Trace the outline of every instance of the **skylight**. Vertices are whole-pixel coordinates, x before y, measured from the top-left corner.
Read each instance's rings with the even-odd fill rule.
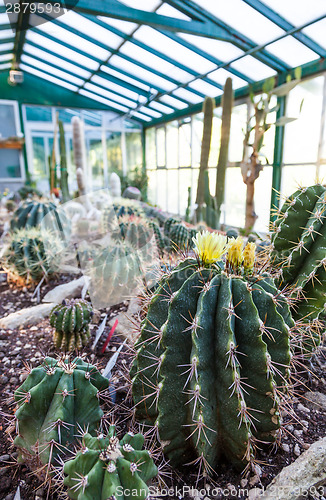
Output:
[[[324,19],[307,27],[302,30],[303,33],[307,35],[321,46],[326,49],[326,35],[325,37],[326,29],[326,18],[324,18]]]
[[[250,78],[256,81],[267,78],[275,74],[275,70],[259,61],[252,56],[248,55],[237,61],[231,64],[230,66],[246,75]]]
[[[68,89],[74,92],[78,90],[78,87],[75,86],[67,82],[55,77],[42,72],[38,70],[37,69],[21,63],[20,67],[22,70],[32,74],[41,78],[47,80],[56,85],[59,85]]]
[[[318,18],[318,17],[326,14],[325,0],[315,0],[308,2],[305,0],[262,0],[264,3],[287,20],[288,21],[295,26],[300,26],[307,22]]]
[[[171,113],[175,110],[159,102],[155,101],[151,101],[149,104],[150,107],[158,110],[163,112],[164,113]]]
[[[244,52],[240,49],[231,43],[215,39],[206,38],[199,36],[184,33],[180,33],[179,36],[200,49],[211,55],[220,61],[227,62],[244,54]]]
[[[67,80],[72,83],[78,86],[83,84],[83,80],[79,78],[66,73],[65,72],[55,68],[52,66],[35,59],[31,57],[26,54],[22,54],[22,61],[27,64],[49,73],[54,76],[59,78],[63,80]]]
[[[267,46],[266,49],[277,57],[282,60],[286,63],[291,67],[298,66],[319,58],[319,55],[297,40],[291,36],[289,36],[282,39]]]
[[[225,82],[228,77],[231,77],[232,79],[233,88],[235,89],[240,88],[246,85],[247,85],[247,81],[244,80],[240,78],[223,68],[221,68],[209,74],[210,79],[211,79],[224,86]]]
[[[100,77],[100,76],[95,75],[92,77],[92,81],[101,85],[105,87],[123,95],[126,97],[137,101],[139,96],[137,93],[117,84],[114,82],[112,82],[105,78]]]
[[[178,109],[183,109],[187,107],[187,104],[180,101],[171,96],[167,95],[163,95],[165,96],[160,97],[160,101],[161,101],[164,103],[169,104]]]
[[[121,96],[119,96],[92,83],[87,82],[83,87],[93,92],[109,99],[115,102],[120,103],[128,107],[129,107],[133,108],[137,106],[137,103]]]
[[[221,94],[222,92],[220,89],[202,80],[199,79],[189,83],[189,87],[190,87],[198,91],[207,96],[214,97],[215,97]]]
[[[107,24],[121,31],[127,35],[129,35],[136,29],[138,25],[134,23],[130,22],[102,16],[98,16],[98,19]]]
[[[150,89],[149,85],[146,85],[141,82],[122,73],[114,69],[110,66],[108,66],[102,65],[100,69],[104,72],[123,81],[141,89],[148,91]]]
[[[94,93],[84,89],[79,89],[78,93],[92,99],[102,103],[109,107],[111,107],[118,110],[123,112],[127,112],[128,108],[117,103],[109,100]]]
[[[203,98],[190,91],[184,88],[179,88],[172,93],[174,96],[182,98],[193,104],[200,102],[202,102]]]

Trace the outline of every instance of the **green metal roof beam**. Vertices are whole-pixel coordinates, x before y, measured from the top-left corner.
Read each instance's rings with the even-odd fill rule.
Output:
[[[244,0],[246,3],[263,15],[278,26],[287,32],[294,29],[294,26],[273,10],[259,0]],[[302,32],[298,32],[291,35],[310,49],[317,53],[321,57],[326,57],[326,50]]]
[[[187,21],[166,16],[155,13],[132,8],[120,3],[116,0],[105,0],[105,2],[100,0],[79,0],[75,6],[74,0],[47,0],[52,3],[60,3],[63,8],[71,8],[75,11],[95,16],[102,16],[114,18],[136,23],[149,25],[156,28],[162,29],[166,29],[177,32],[181,32],[228,41],[232,41],[232,38],[227,30],[208,21],[204,22],[193,20]]]
[[[14,54],[12,64],[12,69],[16,69],[19,68],[20,61],[23,50],[24,45],[26,36],[26,31],[29,26],[29,22],[30,14],[29,9],[25,10],[24,0],[20,0],[19,5],[20,7],[17,20],[16,27],[15,39],[13,52]]]

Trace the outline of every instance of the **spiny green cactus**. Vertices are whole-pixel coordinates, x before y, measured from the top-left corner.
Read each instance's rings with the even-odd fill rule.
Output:
[[[33,200],[28,199],[28,200],[22,202],[13,214],[10,225],[12,231],[18,229],[34,227],[40,227],[42,222],[45,228],[55,231],[61,236],[69,231],[70,223],[63,211],[58,212],[56,205],[51,202],[37,200],[33,199]]]
[[[184,224],[180,223],[176,223],[171,226],[170,233],[170,239],[172,246],[175,250],[182,250],[180,251],[186,250],[191,247],[191,237],[190,232]]]
[[[325,287],[326,277],[326,188],[320,184],[309,187],[299,189],[285,201],[272,228],[272,247],[271,258],[272,262],[280,271],[280,279],[281,283],[293,289],[293,293],[298,297],[305,297],[293,308],[293,314],[296,319],[303,319],[310,321],[317,319],[321,312],[325,311],[326,297]]]
[[[43,364],[31,370],[25,381],[15,392],[14,396],[17,406],[15,417],[17,435],[13,443],[18,448],[19,462],[27,462],[33,469],[45,464],[55,463],[55,459],[66,452],[66,447],[72,444],[80,432],[86,429],[93,434],[100,424],[103,413],[99,405],[99,392],[107,389],[110,382],[99,373],[96,367],[78,358],[71,361],[68,357],[62,357],[57,360],[46,356]]]
[[[164,235],[167,237],[170,237],[170,231],[173,225],[181,222],[181,220],[174,217],[170,217],[166,219],[163,226],[164,231]]]
[[[153,233],[146,219],[140,217],[134,216],[124,216],[118,219],[118,227],[113,230],[112,235],[113,239],[118,240],[118,241],[122,239],[127,242],[135,248],[142,248],[146,245],[150,243]]]
[[[208,163],[210,151],[212,131],[213,121],[213,113],[215,106],[215,100],[210,97],[206,97],[203,106],[203,133],[201,147],[200,169],[199,174],[198,180],[196,200],[197,207],[197,221],[203,220],[202,208],[204,204],[205,200],[205,186],[204,175],[208,168]]]
[[[156,245],[161,255],[163,254],[166,246],[166,242],[164,237],[158,224],[154,221],[150,221],[150,226],[153,231],[156,243]]]
[[[77,451],[75,458],[65,463],[64,468],[65,477],[64,485],[68,487],[69,498],[76,500],[84,500],[121,499],[128,498],[128,492],[132,492],[132,497],[136,500],[147,500],[149,493],[148,482],[158,474],[158,470],[153,461],[149,452],[143,448],[144,442],[144,436],[140,434],[127,433],[120,442],[116,435],[115,426],[110,426],[107,437],[100,433],[96,438],[87,433],[83,436],[81,449]]]
[[[43,277],[47,278],[59,271],[60,263],[64,249],[63,243],[57,236],[57,234],[47,230],[41,230],[35,226],[27,229],[20,229],[8,234],[1,258],[1,263],[8,276],[8,280],[23,285],[32,285],[39,282]]]
[[[79,350],[88,343],[90,336],[89,327],[93,314],[92,307],[90,303],[82,299],[73,299],[71,300],[64,300],[61,304],[54,307],[49,318],[51,326],[55,328],[55,332],[53,338],[55,347],[64,351],[71,351],[75,349]]]
[[[270,441],[276,438],[281,425],[280,398],[287,385],[291,357],[289,331],[294,325],[285,297],[275,288],[272,278],[253,273],[255,245],[250,242],[243,251],[241,238],[229,241],[225,271],[217,264],[225,251],[226,237],[207,232],[197,235],[195,240],[197,259],[185,259],[168,275],[162,278],[150,301],[147,314],[142,324],[141,333],[136,345],[136,358],[131,369],[132,387],[137,419],[156,427],[164,452],[173,467],[198,462],[206,469],[215,468],[222,454],[238,468],[246,467],[253,459],[257,440]]]
[[[70,200],[69,188],[68,183],[68,179],[67,160],[66,153],[65,134],[63,122],[60,119],[58,123],[59,127],[59,138],[60,160],[60,185],[62,196],[62,200],[64,203]]]

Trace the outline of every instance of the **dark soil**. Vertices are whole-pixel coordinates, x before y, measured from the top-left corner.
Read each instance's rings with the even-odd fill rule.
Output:
[[[0,330],[0,389],[1,393],[0,412],[0,499],[12,500],[19,486],[21,500],[27,500],[47,498],[55,500],[59,497],[56,492],[50,492],[25,466],[16,464],[17,455],[5,431],[14,413],[14,407],[9,403],[14,391],[26,377],[24,366],[25,362],[33,367],[39,364],[44,354],[52,356],[56,355],[52,340],[52,329],[46,319],[36,326],[10,331]],[[256,475],[253,471],[246,477],[240,475],[227,464],[221,465],[213,480],[201,480],[197,486],[198,490],[206,486],[208,498],[247,498],[247,494],[239,493],[240,488],[245,491],[255,487],[267,486],[271,481],[283,468],[291,463],[314,442],[326,435],[326,414],[317,410],[307,410],[302,394],[308,390],[317,391],[326,394],[325,370],[326,366],[326,349],[324,346],[313,362],[309,378],[305,369],[299,377],[303,385],[298,385],[293,403],[296,417],[284,416],[285,424],[282,446],[277,449],[258,451],[259,466]],[[102,407],[105,412],[116,409],[116,417],[120,424],[121,431],[127,430],[131,423],[130,417],[131,401],[127,399],[126,375],[132,358],[131,346],[125,343],[112,373],[111,384],[111,393],[117,404],[105,400]],[[33,292],[9,287],[0,273],[0,318],[14,311],[36,304],[36,299],[32,297]],[[93,342],[97,325],[92,326],[93,337],[89,345],[83,352],[91,362],[98,363],[103,369],[110,358],[119,347],[124,340],[114,334],[105,352],[101,353],[105,339],[109,333],[110,327],[106,327],[100,340],[93,352],[90,347]],[[189,470],[186,474],[173,472],[167,483],[176,493],[168,496],[180,499],[180,491],[176,490],[184,485],[196,487],[196,473]],[[123,303],[106,310],[101,310],[97,318],[98,323],[106,313],[109,319],[118,313],[127,309],[127,303]],[[59,279],[41,287],[41,296],[58,284],[72,279],[77,276],[64,276]],[[209,494],[208,489],[212,489],[221,488],[220,493],[216,496]],[[120,403],[124,403],[119,407],[124,409],[117,410]],[[194,497],[188,494],[185,498]]]

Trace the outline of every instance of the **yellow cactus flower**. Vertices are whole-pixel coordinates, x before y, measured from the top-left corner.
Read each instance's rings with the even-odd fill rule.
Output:
[[[230,238],[227,245],[227,260],[232,269],[236,271],[241,265],[242,264],[244,259],[243,244],[243,238],[239,236],[240,237],[234,238]]]
[[[243,259],[243,264],[245,272],[249,272],[253,270],[255,260],[255,256],[256,244],[253,242],[248,242],[245,247],[243,253],[244,261]]]
[[[211,264],[221,259],[226,251],[226,244],[227,240],[226,236],[216,233],[211,233],[208,231],[205,231],[197,233],[196,237],[193,237],[193,241],[195,246],[195,252],[204,264]]]

